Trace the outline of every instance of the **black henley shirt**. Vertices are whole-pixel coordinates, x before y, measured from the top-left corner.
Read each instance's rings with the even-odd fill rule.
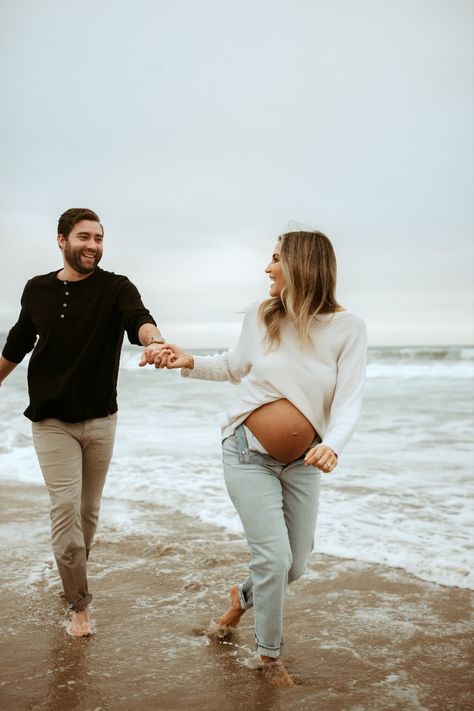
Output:
[[[157,324],[143,304],[139,292],[127,277],[97,268],[91,275],[81,281],[63,281],[57,278],[58,271],[35,277],[28,281],[23,292],[19,319],[10,331],[2,354],[7,360],[18,363],[33,349],[28,368],[28,385],[30,402],[24,414],[34,422],[51,417],[68,422],[77,422],[93,418],[104,417],[117,411],[116,390],[121,349],[125,330],[131,344],[140,345],[138,330],[145,323]]]

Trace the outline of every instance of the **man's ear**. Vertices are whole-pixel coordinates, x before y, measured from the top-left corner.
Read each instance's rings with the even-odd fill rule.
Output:
[[[57,239],[58,245],[61,250],[61,252],[64,248],[64,247],[66,240],[62,234],[58,234]]]

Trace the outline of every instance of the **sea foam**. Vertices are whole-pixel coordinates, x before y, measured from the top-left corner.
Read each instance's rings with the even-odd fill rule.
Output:
[[[323,476],[316,540],[316,551],[342,557],[400,567],[423,579],[451,586],[473,588],[473,429],[473,349],[402,349],[371,349],[363,412],[359,429],[340,458],[340,464],[333,474]],[[131,500],[170,508],[232,532],[242,532],[242,526],[224,487],[218,422],[235,395],[231,384],[186,380],[174,372],[137,368],[137,350],[125,349],[119,381],[119,421],[115,450],[104,494],[105,504],[99,535],[119,539],[131,531],[156,535],[149,517],[142,517],[126,508]],[[0,478],[42,484],[42,478],[32,446],[30,422],[20,414],[27,404],[24,368],[16,369],[2,387]]]

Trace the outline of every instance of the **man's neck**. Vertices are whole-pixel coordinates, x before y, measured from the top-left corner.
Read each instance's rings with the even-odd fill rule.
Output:
[[[85,274],[77,271],[72,268],[67,264],[57,273],[57,279],[64,281],[80,281],[85,279],[93,275],[95,271],[90,272]]]

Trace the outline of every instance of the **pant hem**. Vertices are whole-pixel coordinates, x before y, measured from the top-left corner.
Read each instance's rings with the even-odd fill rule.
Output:
[[[267,648],[257,644],[256,646],[257,652],[260,656],[265,656],[277,659],[281,656],[281,651],[280,649],[276,650]]]
[[[90,604],[92,600],[92,594],[88,594],[77,601],[70,603],[70,610],[77,612],[85,610]]]
[[[277,659],[280,657],[282,650],[282,644],[278,647],[272,647],[266,646],[261,644],[255,636],[257,653],[261,656],[266,656],[271,657]]]
[[[249,609],[254,606],[253,605],[246,602],[244,594],[243,591],[243,585],[238,585],[238,591],[241,609],[245,610]]]

